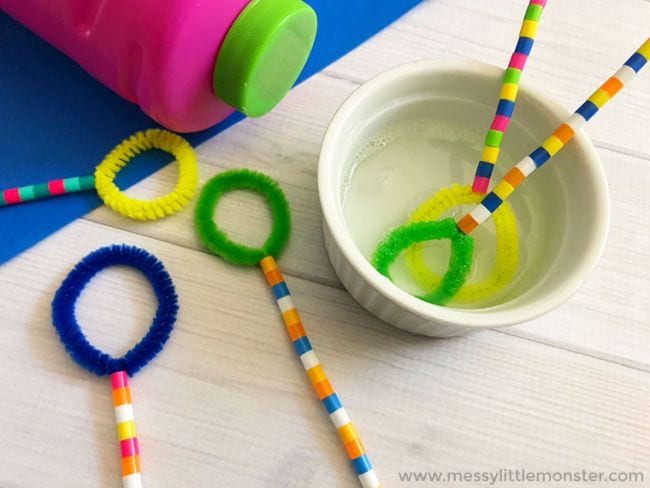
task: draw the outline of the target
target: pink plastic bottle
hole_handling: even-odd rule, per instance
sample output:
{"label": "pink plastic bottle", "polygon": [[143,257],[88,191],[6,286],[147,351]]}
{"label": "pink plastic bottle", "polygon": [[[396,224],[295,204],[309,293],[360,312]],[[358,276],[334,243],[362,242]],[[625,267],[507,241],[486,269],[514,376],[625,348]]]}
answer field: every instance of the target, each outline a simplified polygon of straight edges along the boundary
{"label": "pink plastic bottle", "polygon": [[288,92],[302,70],[312,48],[316,32],[316,14],[303,0],[132,0],[0,0],[0,8],[75,60],[92,75],[123,97],[139,105],[150,116],[164,126],[181,133],[201,130],[216,124],[237,109],[250,116],[260,116],[272,109]]}

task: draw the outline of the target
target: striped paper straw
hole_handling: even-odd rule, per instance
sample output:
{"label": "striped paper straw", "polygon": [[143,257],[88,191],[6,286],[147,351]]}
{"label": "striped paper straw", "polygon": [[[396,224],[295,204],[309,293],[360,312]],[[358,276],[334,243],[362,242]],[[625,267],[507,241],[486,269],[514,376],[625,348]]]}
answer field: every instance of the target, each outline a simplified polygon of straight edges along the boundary
{"label": "striped paper straw", "polygon": [[290,292],[274,258],[266,257],[260,263],[264,275],[275,296],[279,308],[282,314],[287,331],[295,349],[303,365],[307,375],[315,391],[325,408],[336,429],[363,488],[377,488],[381,486],[368,458],[365,449],[357,432],[339,398],[335,392],[312,348],[298,313],[292,301]]}
{"label": "striped paper straw", "polygon": [[126,371],[121,371],[111,374],[112,391],[117,427],[118,439],[120,443],[123,486],[125,488],[142,488],[142,483],[140,465],[140,453],[134,420],[134,413],[132,403],[130,390]]}
{"label": "striped paper straw", "polygon": [[521,75],[531,51],[537,34],[538,24],[547,0],[531,0],[526,10],[516,46],[504,75],[501,88],[500,96],[495,115],[485,138],[483,151],[477,167],[472,187],[474,192],[487,193],[492,173],[500,152],[501,143],[514,111]]}
{"label": "striped paper straw", "polygon": [[7,189],[0,192],[0,207],[17,204],[29,201],[43,198],[95,189],[95,179],[92,175],[90,176],[74,177],[70,178],[53,180],[44,183]]}
{"label": "striped paper straw", "polygon": [[457,224],[460,230],[466,234],[471,233],[475,228],[488,219],[491,215],[513,192],[530,174],[543,165],[566,145],[580,129],[644,67],[650,57],[650,37],[625,63],[622,67],[587,99],[566,122],[559,126],[547,140],[510,170],[493,190],[474,209],[459,220]]}

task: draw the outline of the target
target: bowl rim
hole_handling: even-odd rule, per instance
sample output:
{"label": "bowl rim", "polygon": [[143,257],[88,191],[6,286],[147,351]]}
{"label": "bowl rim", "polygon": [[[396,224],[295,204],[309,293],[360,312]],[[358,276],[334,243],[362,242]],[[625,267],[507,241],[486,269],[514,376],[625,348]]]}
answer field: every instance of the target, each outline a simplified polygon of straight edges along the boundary
{"label": "bowl rim", "polygon": [[[405,77],[427,74],[438,74],[449,71],[462,71],[471,75],[502,79],[503,68],[475,61],[440,59],[411,62],[396,66],[375,76],[358,87],[343,103],[336,112],[326,130],[321,147],[318,170],[318,189],[324,225],[328,227],[331,238],[342,255],[368,286],[401,308],[426,320],[464,328],[493,328],[521,323],[538,317],[556,308],[574,294],[596,264],[603,250],[608,232],[610,215],[610,197],[604,168],[592,142],[584,130],[578,131],[572,141],[575,149],[587,163],[587,172],[597,188],[598,197],[594,199],[592,208],[594,225],[589,246],[583,249],[578,269],[566,278],[554,291],[524,306],[517,306],[507,309],[492,307],[476,309],[461,309],[434,305],[423,301],[403,290],[379,273],[368,261],[357,247],[347,227],[343,215],[339,189],[331,188],[330,177],[336,166],[333,156],[334,148],[346,120],[364,99]],[[525,93],[560,122],[567,119],[570,114],[565,107],[540,90],[522,82],[519,93]]]}

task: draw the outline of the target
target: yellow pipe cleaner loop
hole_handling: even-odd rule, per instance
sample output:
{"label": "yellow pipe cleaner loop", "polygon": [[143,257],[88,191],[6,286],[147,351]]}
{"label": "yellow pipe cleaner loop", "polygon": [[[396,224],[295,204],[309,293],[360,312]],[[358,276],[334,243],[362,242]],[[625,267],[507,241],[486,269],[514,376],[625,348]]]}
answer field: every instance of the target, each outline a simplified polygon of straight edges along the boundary
{"label": "yellow pipe cleaner loop", "polygon": [[[486,279],[476,283],[466,283],[455,296],[453,300],[458,303],[475,303],[490,298],[500,291],[512,281],[519,265],[519,238],[516,217],[508,202],[504,202],[492,216],[496,231],[496,254],[494,266]],[[445,211],[456,206],[479,203],[485,196],[481,194],[473,192],[469,185],[463,186],[454,183],[450,188],[443,188],[425,202],[413,212],[408,223],[438,220]],[[435,289],[440,285],[441,277],[429,269],[424,260],[424,245],[420,243],[409,248],[405,253],[407,268],[418,284],[426,290]]]}
{"label": "yellow pipe cleaner loop", "polygon": [[[173,133],[159,129],[150,129],[144,132],[139,132],[124,141],[111,151],[97,167],[95,173],[95,184],[97,192],[105,204],[121,215],[142,221],[159,219],[180,211],[192,198],[196,192],[198,185],[198,164],[195,152],[190,144],[183,138]],[[114,181],[120,170],[125,167],[132,158],[141,153],[153,149],[158,149],[172,154],[177,159],[179,170],[179,179],[174,189],[166,195],[150,200],[145,200],[129,197],[118,188]]]}

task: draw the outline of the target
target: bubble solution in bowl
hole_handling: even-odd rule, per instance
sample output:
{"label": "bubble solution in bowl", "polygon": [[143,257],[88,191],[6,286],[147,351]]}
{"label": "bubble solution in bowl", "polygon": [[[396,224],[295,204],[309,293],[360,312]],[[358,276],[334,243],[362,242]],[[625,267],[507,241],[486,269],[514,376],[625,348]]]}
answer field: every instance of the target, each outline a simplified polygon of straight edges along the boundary
{"label": "bubble solution in bowl", "polygon": [[[500,91],[503,68],[462,60],[429,60],[397,66],[364,83],[340,107],[326,131],[319,160],[318,183],[325,246],[333,268],[346,289],[365,309],[387,323],[414,333],[446,338],[481,329],[507,326],[532,320],[561,305],[576,291],[595,265],[605,242],[609,219],[609,197],[603,165],[586,133],[580,130],[563,151],[519,186],[509,199],[519,222],[521,262],[513,283],[503,292],[481,303],[470,303],[461,308],[455,303],[442,307],[417,299],[419,288],[406,272],[404,261],[391,267],[397,284],[378,273],[369,262],[377,243],[395,226],[403,225],[414,210],[436,191],[451,184],[470,185]],[[558,103],[524,82],[520,87],[515,114],[504,137],[495,180],[544,141],[570,113]],[[486,275],[494,253],[494,234],[488,222],[471,233],[477,238],[478,256],[472,279]],[[449,253],[440,245],[426,250],[431,267],[443,273]],[[456,217],[466,210],[456,209]]]}
{"label": "bubble solution in bowl", "polygon": [[[471,183],[483,146],[483,141],[491,109],[476,102],[454,98],[439,98],[417,102],[417,106],[407,107],[387,116],[351,155],[352,160],[348,162],[343,194],[343,210],[346,223],[359,250],[370,261],[378,243],[392,228],[405,224],[412,213],[439,189],[454,184],[467,185]],[[517,218],[520,240],[520,264],[512,283],[492,297],[477,303],[449,304],[455,308],[484,308],[506,301],[517,292],[517,288],[525,285],[527,275],[539,276],[545,271],[538,268],[549,250],[547,231],[549,214],[556,213],[537,185],[532,181],[524,184],[509,200]],[[513,120],[507,133],[492,179],[493,185],[535,145],[532,136]],[[490,219],[471,234],[475,241],[475,257],[467,283],[481,281],[489,275],[495,260],[495,227]],[[447,270],[450,251],[450,240],[428,242],[424,244],[424,259],[430,269],[441,276]],[[390,269],[395,284],[411,294],[420,295],[426,292],[409,273],[403,253]],[[451,217],[457,220],[474,206],[465,205],[450,209],[439,218]],[[560,184],[555,199],[564,200]],[[563,220],[563,215],[555,215],[555,219]]]}

